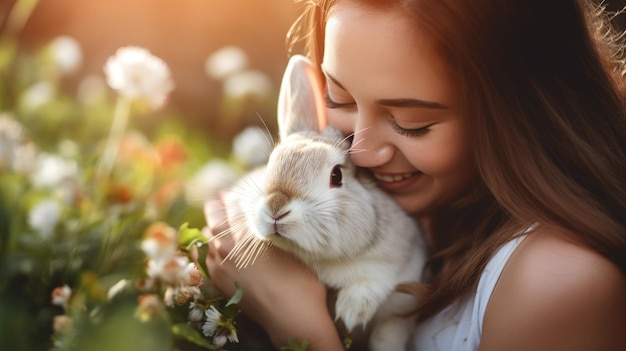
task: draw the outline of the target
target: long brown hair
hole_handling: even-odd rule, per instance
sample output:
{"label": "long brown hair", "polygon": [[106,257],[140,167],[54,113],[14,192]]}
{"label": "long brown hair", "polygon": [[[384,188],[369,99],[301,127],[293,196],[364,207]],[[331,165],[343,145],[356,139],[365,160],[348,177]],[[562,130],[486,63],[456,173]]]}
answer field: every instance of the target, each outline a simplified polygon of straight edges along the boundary
{"label": "long brown hair", "polygon": [[[395,6],[403,9],[402,13],[411,16],[444,61],[461,94],[462,112],[472,126],[474,154],[477,172],[472,190],[436,214],[431,227],[435,241],[428,268],[433,277],[424,290],[419,285],[405,284],[399,289],[420,294],[423,302],[419,311],[421,318],[429,317],[475,288],[486,263],[498,247],[534,222],[562,230],[578,243],[594,250],[611,260],[626,274],[626,86],[619,37],[614,35],[607,16],[600,7],[586,0],[524,0],[514,1],[482,0],[401,0],[397,1],[353,0],[379,7]],[[287,35],[291,43],[304,38],[306,54],[315,62],[321,63],[326,18],[334,0],[309,0],[302,15]]]}

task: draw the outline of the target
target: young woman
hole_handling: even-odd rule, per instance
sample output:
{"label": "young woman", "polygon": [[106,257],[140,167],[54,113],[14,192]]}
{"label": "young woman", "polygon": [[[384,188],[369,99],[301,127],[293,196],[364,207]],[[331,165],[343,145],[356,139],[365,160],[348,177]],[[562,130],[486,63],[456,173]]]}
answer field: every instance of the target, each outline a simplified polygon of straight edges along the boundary
{"label": "young woman", "polygon": [[[431,252],[424,285],[405,284],[398,289],[420,296],[419,322],[407,350],[625,350],[626,344],[626,94],[619,46],[602,11],[586,0],[436,0],[311,0],[300,23],[310,58],[318,64],[327,86],[328,122],[339,127],[363,151],[351,155],[357,165],[370,170],[373,177],[424,228]],[[285,345],[289,337],[310,340],[310,350],[341,350],[342,344],[325,304],[326,289],[293,257],[278,254],[238,272],[229,262],[219,265],[238,236],[234,235],[212,241],[213,250],[207,261],[213,280],[227,294],[232,292],[234,279],[241,282],[246,293],[241,308],[267,330],[275,346]],[[224,210],[220,201],[209,201],[205,210],[212,234],[224,230],[237,209]]]}

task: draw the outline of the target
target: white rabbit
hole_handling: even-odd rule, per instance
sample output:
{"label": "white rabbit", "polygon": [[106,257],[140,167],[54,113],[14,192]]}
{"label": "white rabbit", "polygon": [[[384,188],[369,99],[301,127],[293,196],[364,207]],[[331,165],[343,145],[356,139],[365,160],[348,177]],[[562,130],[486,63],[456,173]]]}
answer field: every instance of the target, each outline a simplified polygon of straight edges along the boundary
{"label": "white rabbit", "polygon": [[418,226],[391,198],[376,186],[375,182],[352,164],[349,157],[349,143],[335,127],[327,126],[320,133],[318,124],[324,115],[324,103],[321,96],[322,86],[310,61],[302,56],[295,56],[290,59],[284,75],[279,96],[278,117],[280,142],[271,153],[267,166],[244,177],[225,198],[225,206],[239,206],[244,214],[242,225],[249,230],[226,258],[234,260],[240,269],[251,263],[267,248],[272,245],[293,253],[318,274],[320,281],[337,291],[335,310],[336,319],[341,320],[349,332],[365,326],[370,330],[369,345],[370,350],[404,350],[407,339],[414,328],[415,318],[404,315],[418,304],[414,297],[393,291],[398,282],[419,281],[426,256],[424,243]]}

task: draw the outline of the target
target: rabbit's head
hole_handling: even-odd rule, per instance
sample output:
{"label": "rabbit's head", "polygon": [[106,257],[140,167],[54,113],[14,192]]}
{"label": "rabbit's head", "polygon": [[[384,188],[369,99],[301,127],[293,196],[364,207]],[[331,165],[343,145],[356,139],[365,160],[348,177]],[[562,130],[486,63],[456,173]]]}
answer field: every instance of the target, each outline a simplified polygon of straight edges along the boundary
{"label": "rabbit's head", "polygon": [[[349,153],[350,143],[336,128],[329,126],[319,131],[320,126],[325,125],[325,108],[322,96],[322,85],[311,62],[302,56],[294,56],[290,60],[284,75],[279,96],[278,117],[280,141],[271,154],[266,168],[254,176],[242,181],[242,188],[247,188],[242,207],[250,234],[266,243],[270,243],[294,253],[306,262],[313,264],[322,260],[333,260],[354,255],[370,246],[377,238],[376,217],[371,192],[363,185],[368,183],[357,180],[356,167],[350,162]],[[243,190],[239,188],[238,193],[242,194]]]}

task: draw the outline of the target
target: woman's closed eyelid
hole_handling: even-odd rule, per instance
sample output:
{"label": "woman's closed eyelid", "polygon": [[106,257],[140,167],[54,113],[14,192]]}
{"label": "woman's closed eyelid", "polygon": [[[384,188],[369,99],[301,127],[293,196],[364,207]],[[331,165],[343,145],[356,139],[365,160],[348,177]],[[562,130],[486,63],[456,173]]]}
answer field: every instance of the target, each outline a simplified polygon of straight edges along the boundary
{"label": "woman's closed eyelid", "polygon": [[388,114],[388,120],[390,124],[393,131],[400,135],[407,137],[419,137],[424,135],[430,132],[432,127],[439,122],[431,120],[424,120],[423,117],[418,119],[412,118],[407,119],[406,115],[402,120],[397,120],[396,116],[390,112]]}
{"label": "woman's closed eyelid", "polygon": [[329,108],[336,108],[355,107],[357,103],[352,102],[348,103],[340,103],[333,101],[327,90],[326,95],[326,106]]}
{"label": "woman's closed eyelid", "polygon": [[422,136],[430,132],[430,128],[436,123],[432,123],[423,127],[410,129],[404,128],[399,125],[394,121],[393,120],[392,128],[395,132],[403,136],[410,137],[417,137]]}

